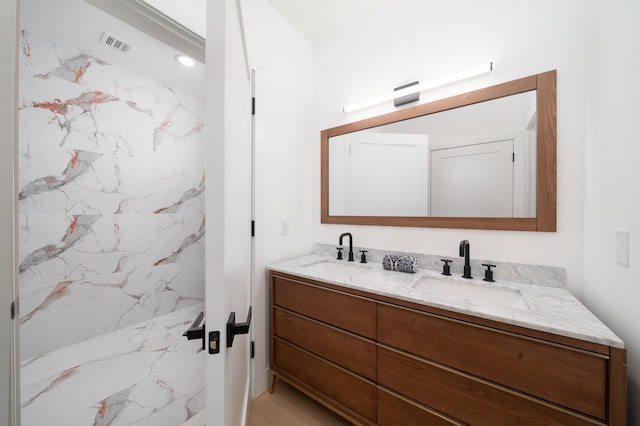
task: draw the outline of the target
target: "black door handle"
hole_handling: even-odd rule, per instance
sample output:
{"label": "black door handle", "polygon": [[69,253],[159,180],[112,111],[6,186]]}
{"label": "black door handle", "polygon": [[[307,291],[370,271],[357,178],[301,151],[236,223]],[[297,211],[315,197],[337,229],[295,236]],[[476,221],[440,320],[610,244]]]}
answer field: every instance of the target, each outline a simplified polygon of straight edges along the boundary
{"label": "black door handle", "polygon": [[[182,334],[189,340],[198,339],[202,339],[202,349],[205,349],[205,329],[204,316],[204,312],[200,312],[196,318],[193,322],[189,329],[188,329]],[[200,326],[201,322],[203,324]]]}
{"label": "black door handle", "polygon": [[228,319],[227,324],[227,347],[232,347],[235,335],[240,334],[247,334],[249,330],[251,321],[252,313],[252,307],[249,307],[248,314],[246,322],[242,323],[235,323],[235,312],[231,312]]}

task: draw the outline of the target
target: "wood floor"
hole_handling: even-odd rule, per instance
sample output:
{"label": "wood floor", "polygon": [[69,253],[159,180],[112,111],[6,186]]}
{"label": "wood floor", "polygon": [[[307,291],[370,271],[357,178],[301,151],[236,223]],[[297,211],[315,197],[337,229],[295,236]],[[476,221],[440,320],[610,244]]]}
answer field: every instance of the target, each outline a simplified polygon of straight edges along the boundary
{"label": "wood floor", "polygon": [[350,423],[304,394],[283,381],[279,380],[276,384],[273,395],[266,392],[252,401],[250,426],[346,426],[352,424]]}

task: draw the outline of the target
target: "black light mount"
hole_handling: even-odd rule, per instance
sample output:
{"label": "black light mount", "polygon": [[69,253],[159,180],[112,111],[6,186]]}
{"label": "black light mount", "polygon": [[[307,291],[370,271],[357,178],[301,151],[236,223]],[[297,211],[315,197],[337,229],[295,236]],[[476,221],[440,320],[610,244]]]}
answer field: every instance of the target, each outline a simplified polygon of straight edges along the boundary
{"label": "black light mount", "polygon": [[[394,99],[394,106],[397,107],[410,103],[418,101],[420,98],[420,92],[414,93],[399,97]],[[397,91],[405,89],[409,87],[418,85],[420,81],[416,81],[394,88],[394,91]]]}

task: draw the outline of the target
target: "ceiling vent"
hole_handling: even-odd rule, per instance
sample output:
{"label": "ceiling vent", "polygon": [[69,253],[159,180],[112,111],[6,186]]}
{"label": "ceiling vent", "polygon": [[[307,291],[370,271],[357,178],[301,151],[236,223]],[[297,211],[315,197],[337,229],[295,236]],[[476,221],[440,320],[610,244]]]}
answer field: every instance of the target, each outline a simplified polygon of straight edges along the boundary
{"label": "ceiling vent", "polygon": [[123,53],[130,54],[134,50],[134,46],[131,45],[123,40],[118,38],[107,32],[104,32],[100,42],[105,45],[118,50]]}

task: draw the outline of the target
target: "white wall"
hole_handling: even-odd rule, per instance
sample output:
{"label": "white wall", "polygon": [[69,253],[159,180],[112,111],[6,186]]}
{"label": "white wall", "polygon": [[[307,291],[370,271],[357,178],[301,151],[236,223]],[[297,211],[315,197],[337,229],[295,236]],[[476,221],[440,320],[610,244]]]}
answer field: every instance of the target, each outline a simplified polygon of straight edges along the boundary
{"label": "white wall", "polygon": [[[313,151],[317,146],[317,137],[314,127],[312,111],[314,58],[312,45],[286,20],[279,14],[267,0],[242,0],[242,8],[250,65],[256,72],[256,215],[256,279],[254,293],[254,310],[255,320],[253,328],[256,352],[254,363],[254,387],[253,396],[257,396],[266,390],[268,361],[267,321],[268,285],[266,281],[266,265],[281,260],[310,252],[312,245],[312,193]],[[283,219],[289,221],[289,235],[281,236],[281,223]]]}
{"label": "white wall", "polygon": [[[548,0],[509,2],[495,0],[447,2],[409,2],[402,7],[379,8],[374,17],[349,33],[318,45],[316,61],[316,120],[314,176],[313,240],[336,245],[339,233],[348,230],[354,234],[354,245],[456,256],[459,240],[468,239],[471,243],[473,256],[491,260],[563,266],[567,268],[568,285],[576,295],[580,293],[583,198],[584,110],[584,66],[586,11],[577,0],[559,2]],[[438,98],[555,69],[558,75],[558,232],[550,233],[329,225],[319,224],[319,136],[320,130],[393,110],[392,103],[346,115],[342,113],[342,106],[384,93],[405,82],[417,80],[426,81],[484,63],[493,60],[495,70],[490,74],[422,95],[422,103]]]}
{"label": "white wall", "polygon": [[[628,352],[628,425],[640,425],[640,335],[637,330],[640,319],[640,245],[640,194],[637,185],[640,180],[640,134],[638,130],[640,79],[640,1],[610,1],[594,9],[594,20],[589,42],[594,48],[586,67],[589,71],[587,75],[585,189],[584,250],[584,270],[582,282],[585,304],[624,340]],[[631,230],[630,264],[628,268],[615,264],[615,239],[617,229]]]}

